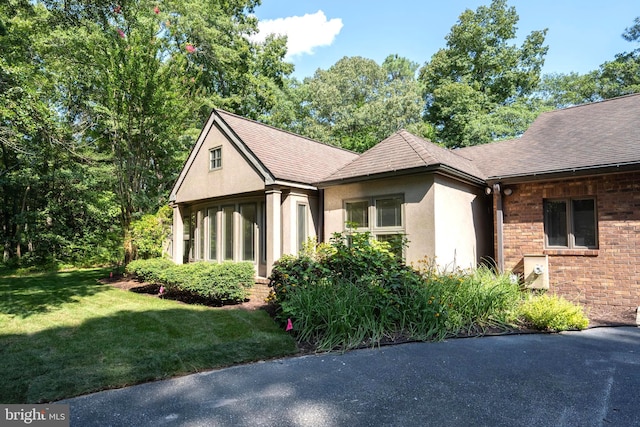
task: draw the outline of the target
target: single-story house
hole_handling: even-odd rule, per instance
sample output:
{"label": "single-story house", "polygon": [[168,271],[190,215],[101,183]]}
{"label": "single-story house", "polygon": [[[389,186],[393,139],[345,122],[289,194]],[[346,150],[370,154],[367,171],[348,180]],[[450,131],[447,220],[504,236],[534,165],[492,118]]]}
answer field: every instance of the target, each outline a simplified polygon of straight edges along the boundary
{"label": "single-story house", "polygon": [[515,272],[528,286],[546,288],[577,301],[630,306],[640,305],[640,130],[634,125],[640,114],[640,94],[610,100],[541,114],[521,138],[454,150],[449,150],[401,130],[360,155],[255,122],[220,110],[214,110],[199,137],[170,195],[174,213],[173,259],[178,263],[200,260],[246,260],[255,263],[257,276],[268,277],[272,265],[282,254],[297,253],[309,236],[326,241],[333,233],[350,230],[367,231],[376,239],[386,240],[400,233],[410,241],[403,255],[409,264],[428,258],[443,268],[472,268],[484,259],[493,259],[501,270]]}

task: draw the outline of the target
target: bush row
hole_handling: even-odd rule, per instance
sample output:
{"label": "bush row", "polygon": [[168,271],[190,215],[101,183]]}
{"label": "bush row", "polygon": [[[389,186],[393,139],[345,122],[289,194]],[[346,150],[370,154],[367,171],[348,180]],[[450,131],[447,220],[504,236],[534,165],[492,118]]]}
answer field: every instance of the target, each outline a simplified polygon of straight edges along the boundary
{"label": "bush row", "polygon": [[[319,350],[346,349],[400,339],[417,340],[443,339],[448,336],[481,332],[487,328],[509,328],[523,321],[542,329],[558,330],[567,329],[580,329],[586,326],[581,308],[571,305],[576,310],[554,309],[546,299],[529,311],[523,301],[527,294],[505,274],[497,274],[489,267],[481,267],[471,272],[458,271],[446,272],[438,271],[434,264],[425,261],[416,268],[408,266],[396,254],[402,252],[386,243],[373,240],[368,233],[339,233],[334,235],[328,244],[311,244],[297,256],[284,256],[274,266],[270,280],[271,291],[268,300],[276,305],[276,317],[283,322],[291,320],[297,340],[314,345]],[[531,311],[554,311],[553,322],[547,321],[535,322]]]}
{"label": "bush row", "polygon": [[236,303],[244,301],[249,295],[249,289],[253,286],[255,274],[253,265],[248,262],[235,263],[227,262],[219,264],[215,263],[200,262],[178,265],[165,258],[154,258],[145,260],[135,260],[127,265],[126,272],[134,275],[146,282],[163,285],[168,292],[173,291],[186,292],[222,303]]}

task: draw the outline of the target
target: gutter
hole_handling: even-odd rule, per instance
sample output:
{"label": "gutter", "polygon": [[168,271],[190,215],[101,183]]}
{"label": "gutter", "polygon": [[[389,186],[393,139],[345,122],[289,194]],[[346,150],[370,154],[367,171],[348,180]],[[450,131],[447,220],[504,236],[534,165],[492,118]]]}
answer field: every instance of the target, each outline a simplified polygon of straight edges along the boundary
{"label": "gutter", "polygon": [[492,189],[494,196],[494,200],[496,204],[496,236],[497,240],[496,245],[496,258],[498,270],[500,273],[504,273],[505,264],[504,257],[503,225],[504,221],[502,197],[501,188],[499,182],[492,185]]}

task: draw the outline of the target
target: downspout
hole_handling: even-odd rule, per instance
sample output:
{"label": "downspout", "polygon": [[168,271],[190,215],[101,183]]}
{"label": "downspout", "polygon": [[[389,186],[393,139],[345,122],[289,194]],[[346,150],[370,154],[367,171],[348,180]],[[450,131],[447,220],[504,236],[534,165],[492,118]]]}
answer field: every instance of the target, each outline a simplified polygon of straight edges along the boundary
{"label": "downspout", "polygon": [[497,265],[499,273],[503,273],[505,265],[504,260],[503,235],[503,207],[501,190],[499,182],[493,185],[493,192],[495,200],[496,206],[496,236],[497,240],[496,245],[497,245],[496,250]]}

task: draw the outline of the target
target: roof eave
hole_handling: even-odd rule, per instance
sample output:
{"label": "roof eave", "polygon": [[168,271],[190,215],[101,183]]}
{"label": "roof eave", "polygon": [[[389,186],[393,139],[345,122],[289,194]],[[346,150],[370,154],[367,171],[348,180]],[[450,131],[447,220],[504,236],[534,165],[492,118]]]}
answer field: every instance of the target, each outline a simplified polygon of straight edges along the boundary
{"label": "roof eave", "polygon": [[314,184],[320,189],[340,185],[364,181],[365,180],[389,178],[424,173],[439,173],[469,183],[482,187],[486,185],[485,180],[476,176],[467,173],[443,164],[432,164],[434,165],[423,166],[389,171],[378,173],[355,176],[342,179],[327,180]]}
{"label": "roof eave", "polygon": [[497,175],[488,177],[486,182],[489,184],[499,183],[521,183],[537,181],[545,181],[559,179],[565,179],[575,177],[583,177],[597,175],[602,175],[629,172],[640,170],[640,162],[624,162],[611,164],[587,166],[546,171],[532,172],[519,174]]}

